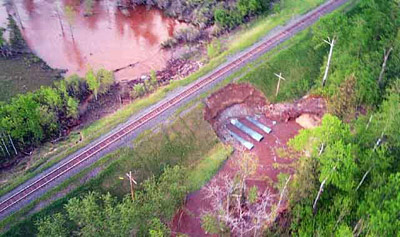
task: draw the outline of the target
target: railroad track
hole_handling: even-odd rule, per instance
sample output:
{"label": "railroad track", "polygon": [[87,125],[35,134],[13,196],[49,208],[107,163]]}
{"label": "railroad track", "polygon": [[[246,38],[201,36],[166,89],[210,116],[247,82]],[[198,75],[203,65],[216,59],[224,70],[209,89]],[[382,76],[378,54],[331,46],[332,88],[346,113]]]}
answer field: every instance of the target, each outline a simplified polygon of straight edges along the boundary
{"label": "railroad track", "polygon": [[340,2],[344,2],[347,0],[332,0],[332,1],[320,7],[312,13],[303,17],[296,23],[289,26],[268,40],[234,60],[207,77],[200,80],[193,84],[176,96],[172,98],[135,120],[125,126],[84,151],[66,163],[55,169],[47,174],[6,199],[0,203],[0,214],[34,193],[59,177],[67,173],[71,170],[110,146],[110,145],[123,138],[130,133],[134,131],[175,105],[187,98],[194,93],[205,87],[219,78],[225,75],[229,72],[252,59],[257,55],[263,53],[272,46],[282,41],[316,20],[316,19],[330,10],[332,6]]}

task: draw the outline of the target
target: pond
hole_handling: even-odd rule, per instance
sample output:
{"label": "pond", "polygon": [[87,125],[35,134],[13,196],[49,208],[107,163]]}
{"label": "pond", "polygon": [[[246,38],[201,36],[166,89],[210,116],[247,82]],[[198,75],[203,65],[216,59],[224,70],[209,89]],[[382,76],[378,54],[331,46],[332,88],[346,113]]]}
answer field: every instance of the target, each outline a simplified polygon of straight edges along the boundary
{"label": "pond", "polygon": [[164,16],[161,11],[154,9],[149,10],[141,6],[134,9],[122,11],[117,8],[115,0],[93,1],[93,16],[85,16],[85,5],[79,1],[63,0],[58,2],[53,0],[14,0],[14,6],[10,6],[9,10],[15,12],[15,7],[20,17],[23,28],[22,33],[28,45],[33,51],[53,68],[68,69],[67,75],[75,73],[83,76],[89,67],[96,69],[104,67],[109,70],[124,68],[116,73],[117,80],[129,80],[153,69],[157,70],[163,68],[171,56],[171,52],[161,49],[160,44],[171,36],[176,28],[183,25],[176,20]]}

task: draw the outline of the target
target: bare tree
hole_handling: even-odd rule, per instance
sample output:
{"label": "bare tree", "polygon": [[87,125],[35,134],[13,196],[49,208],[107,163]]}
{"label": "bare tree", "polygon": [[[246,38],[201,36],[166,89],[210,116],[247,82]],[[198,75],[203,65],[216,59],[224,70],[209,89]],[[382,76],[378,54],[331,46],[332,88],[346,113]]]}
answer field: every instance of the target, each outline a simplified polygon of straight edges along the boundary
{"label": "bare tree", "polygon": [[15,146],[13,141],[10,135],[8,133],[8,136],[10,143],[12,146],[16,156],[18,153]]}
{"label": "bare tree", "polygon": [[211,216],[216,219],[216,223],[223,223],[223,226],[228,227],[231,233],[236,236],[259,236],[260,231],[263,229],[266,223],[270,223],[274,221],[281,204],[285,196],[287,186],[291,177],[288,177],[284,186],[281,191],[280,197],[277,205],[274,205],[275,197],[268,188],[262,192],[256,190],[255,199],[250,198],[250,191],[246,187],[245,181],[256,171],[258,165],[258,161],[256,157],[247,153],[243,153],[241,157],[237,159],[235,164],[239,169],[235,177],[230,177],[227,175],[222,176],[217,179],[213,180],[210,184],[205,187],[205,199],[208,200],[211,206],[211,210],[205,212],[204,216]]}
{"label": "bare tree", "polygon": [[378,84],[381,85],[382,83],[383,75],[386,67],[387,61],[392,50],[393,50],[392,46],[389,50],[384,49],[384,59],[381,70],[380,75],[379,73]]}
{"label": "bare tree", "polygon": [[328,59],[324,75],[323,77],[322,86],[325,86],[327,78],[330,65],[332,55],[333,51],[333,48],[335,44],[335,37],[332,38],[332,41],[328,36],[328,41],[326,40],[324,40],[324,42],[330,45],[330,49],[328,57]]}
{"label": "bare tree", "polygon": [[11,155],[9,151],[3,138],[3,134],[0,135],[2,142],[2,143],[9,157],[11,157]]}
{"label": "bare tree", "polygon": [[60,26],[62,33],[63,37],[65,35],[64,30],[64,28],[62,22],[61,16],[59,10],[60,6],[60,2],[58,0],[56,3],[55,9],[57,18],[58,18]]}
{"label": "bare tree", "polygon": [[14,1],[15,0],[10,0],[10,2],[12,6],[15,11],[16,15],[18,19],[18,21],[20,25],[22,30],[24,29],[24,27],[22,23],[21,17],[20,16],[19,11]]}
{"label": "bare tree", "polygon": [[262,193],[258,195],[256,202],[250,203],[244,192],[240,192],[243,188],[240,181],[238,182],[228,176],[221,177],[222,181],[218,182],[215,180],[205,188],[206,195],[206,199],[210,201],[212,209],[211,211],[207,213],[212,215],[220,222],[224,223],[230,229],[232,234],[239,236],[257,235],[258,231],[262,229],[265,223],[272,221],[273,214],[267,211],[271,208],[274,199],[269,189],[267,189]]}
{"label": "bare tree", "polygon": [[75,42],[73,32],[73,27],[72,27],[75,21],[76,15],[76,14],[72,6],[67,6],[69,5],[65,6],[64,10],[67,20],[70,30],[71,35],[73,42]]}

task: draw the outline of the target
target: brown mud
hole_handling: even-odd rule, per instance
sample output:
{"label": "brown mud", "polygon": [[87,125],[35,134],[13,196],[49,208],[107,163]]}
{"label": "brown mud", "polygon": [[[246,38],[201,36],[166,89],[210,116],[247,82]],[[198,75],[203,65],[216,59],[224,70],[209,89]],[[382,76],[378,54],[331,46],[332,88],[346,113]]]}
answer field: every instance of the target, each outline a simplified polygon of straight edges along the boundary
{"label": "brown mud", "polygon": [[[16,19],[26,42],[33,52],[45,61],[50,67],[68,69],[68,74],[76,73],[83,76],[89,66],[95,69],[104,68],[111,71],[131,65],[135,65],[119,71],[115,74],[118,80],[139,76],[152,70],[159,70],[165,67],[171,55],[171,51],[161,50],[160,43],[172,36],[175,29],[185,25],[174,19],[165,17],[161,11],[156,9],[147,9],[143,6],[139,6],[134,9],[119,10],[114,1],[94,1],[92,15],[87,17],[84,2],[65,0],[61,0],[59,7],[54,1],[40,0],[35,1],[29,0],[13,0],[21,20],[20,25],[14,6],[7,5],[7,13],[12,13]],[[72,7],[72,17],[68,18],[65,9],[66,5]],[[0,25],[4,24],[4,6],[0,13],[2,15]]]}
{"label": "brown mud", "polygon": [[[222,177],[227,175],[233,177],[238,171],[235,161],[244,149],[244,148],[229,136],[228,129],[236,133],[248,141],[253,143],[254,147],[250,152],[258,158],[258,166],[256,172],[247,179],[246,183],[248,187],[256,186],[261,193],[267,188],[273,193],[275,202],[277,203],[280,191],[276,189],[276,185],[279,173],[284,173],[292,175],[295,171],[294,166],[295,159],[289,155],[287,144],[288,141],[295,136],[302,127],[295,120],[303,114],[308,114],[320,118],[325,112],[325,101],[320,98],[306,97],[292,103],[269,104],[263,94],[248,83],[241,84],[230,84],[211,95],[205,101],[204,118],[211,124],[219,137],[225,142],[234,146],[236,151],[227,161],[213,178],[210,182],[217,181]],[[201,229],[201,217],[205,211],[210,210],[209,201],[205,199],[204,187],[188,195],[185,204],[176,214],[171,224],[172,229],[174,233],[182,233],[192,236],[209,236]],[[231,118],[236,118],[249,127],[264,136],[264,139],[259,142],[254,140],[246,134],[229,123]],[[272,132],[268,134],[263,131],[250,122],[245,119],[249,115],[258,117],[259,122],[272,128]],[[285,223],[284,216],[288,204],[284,201],[277,213],[276,223]]]}

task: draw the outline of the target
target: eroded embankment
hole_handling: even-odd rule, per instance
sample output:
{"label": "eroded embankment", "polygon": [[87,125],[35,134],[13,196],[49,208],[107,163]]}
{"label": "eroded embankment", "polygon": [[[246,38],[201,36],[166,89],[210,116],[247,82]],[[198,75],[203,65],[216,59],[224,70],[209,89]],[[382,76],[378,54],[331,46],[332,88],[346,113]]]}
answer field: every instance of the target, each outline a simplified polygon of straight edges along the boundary
{"label": "eroded embankment", "polygon": [[[173,232],[184,233],[190,236],[208,236],[201,227],[201,218],[204,213],[211,210],[210,200],[207,200],[207,185],[220,184],[225,177],[233,177],[238,174],[240,168],[237,163],[245,149],[234,139],[230,136],[228,131],[233,131],[244,139],[254,144],[254,148],[249,152],[256,158],[257,167],[254,173],[245,179],[247,187],[256,186],[260,194],[267,190],[271,192],[275,206],[278,202],[280,192],[277,188],[278,176],[281,172],[288,176],[294,174],[295,170],[294,166],[296,158],[291,155],[287,147],[287,142],[293,137],[307,124],[317,124],[318,119],[322,116],[325,110],[325,103],[323,99],[312,97],[305,97],[293,103],[270,104],[262,93],[249,84],[230,84],[214,93],[205,100],[204,118],[211,124],[218,135],[223,141],[234,146],[236,150],[233,154],[206,186],[188,196],[184,206],[175,216],[172,226]],[[247,134],[230,124],[231,118],[235,118],[264,137],[261,141],[254,140]],[[267,133],[247,120],[246,116],[256,116],[259,122],[271,128],[271,132]],[[276,222],[285,223],[283,216],[287,207],[284,200],[278,208]]]}

